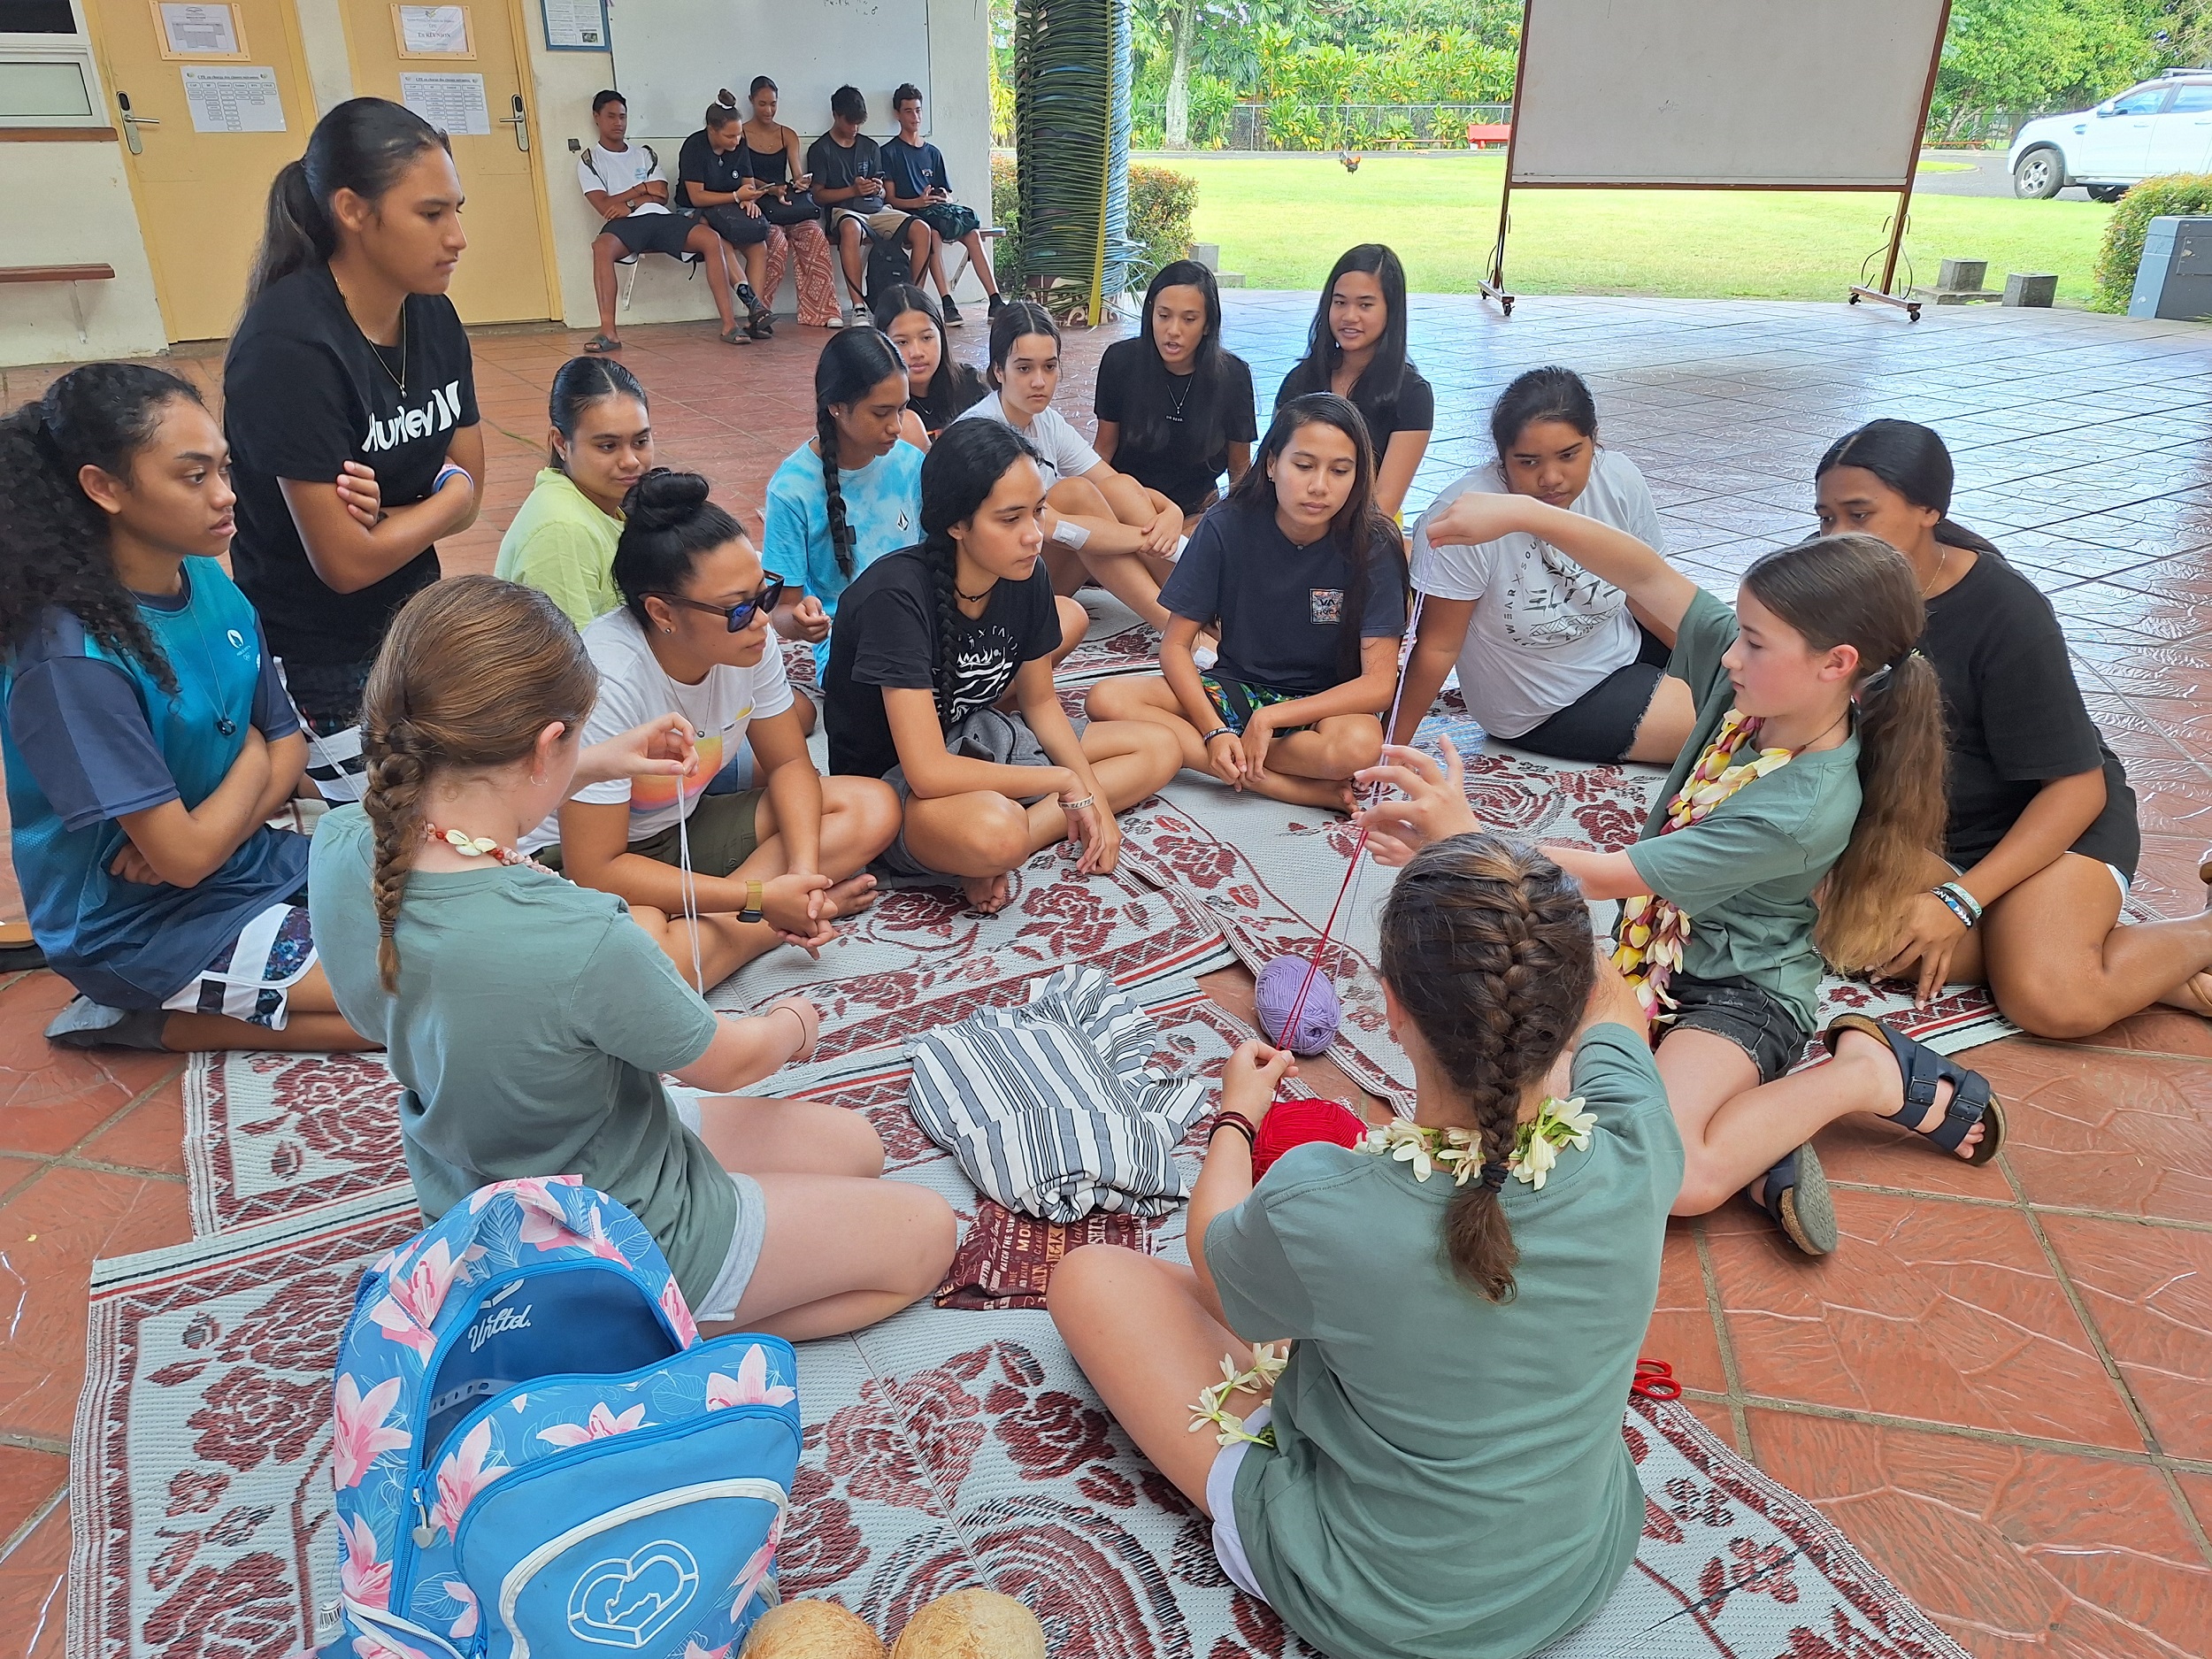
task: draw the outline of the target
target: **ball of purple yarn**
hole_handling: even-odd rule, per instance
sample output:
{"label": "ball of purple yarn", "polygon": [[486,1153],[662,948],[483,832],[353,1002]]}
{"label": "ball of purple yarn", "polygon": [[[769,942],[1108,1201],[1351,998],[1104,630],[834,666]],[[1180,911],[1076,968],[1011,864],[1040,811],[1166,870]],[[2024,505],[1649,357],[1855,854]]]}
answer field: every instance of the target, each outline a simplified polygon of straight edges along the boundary
{"label": "ball of purple yarn", "polygon": [[1333,984],[1325,973],[1315,972],[1298,1012],[1297,1025],[1286,1041],[1284,1029],[1312,965],[1308,959],[1283,956],[1270,962],[1256,978],[1256,1002],[1259,1022],[1270,1041],[1302,1055],[1317,1055],[1327,1048],[1340,1026],[1340,1009]]}

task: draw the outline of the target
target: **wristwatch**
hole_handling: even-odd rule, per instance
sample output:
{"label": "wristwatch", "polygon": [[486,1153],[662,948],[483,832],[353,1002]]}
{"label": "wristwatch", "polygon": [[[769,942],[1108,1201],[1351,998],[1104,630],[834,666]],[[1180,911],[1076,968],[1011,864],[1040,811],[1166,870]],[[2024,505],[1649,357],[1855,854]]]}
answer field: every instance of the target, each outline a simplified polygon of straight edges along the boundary
{"label": "wristwatch", "polygon": [[764,919],[764,884],[757,879],[747,883],[747,903],[739,913],[738,919],[742,924],[757,924]]}

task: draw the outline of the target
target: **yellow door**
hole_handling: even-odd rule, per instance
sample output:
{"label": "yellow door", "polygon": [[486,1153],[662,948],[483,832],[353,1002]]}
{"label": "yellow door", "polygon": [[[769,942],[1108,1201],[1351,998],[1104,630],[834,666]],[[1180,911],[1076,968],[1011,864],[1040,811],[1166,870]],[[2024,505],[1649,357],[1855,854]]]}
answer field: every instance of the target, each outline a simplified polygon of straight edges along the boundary
{"label": "yellow door", "polygon": [[151,5],[145,0],[88,0],[90,27],[105,77],[114,122],[124,134],[127,172],[168,336],[177,342],[228,335],[242,310],[247,275],[261,232],[267,187],[279,170],[303,152],[317,113],[301,55],[292,0],[230,0],[230,4]]}
{"label": "yellow door", "polygon": [[462,220],[469,241],[449,290],[463,320],[471,324],[544,319],[557,315],[549,281],[552,255],[531,151],[541,142],[526,78],[519,72],[520,49],[513,0],[468,0],[462,5],[396,5],[390,0],[342,0],[356,93],[406,102],[446,132],[466,196]]}

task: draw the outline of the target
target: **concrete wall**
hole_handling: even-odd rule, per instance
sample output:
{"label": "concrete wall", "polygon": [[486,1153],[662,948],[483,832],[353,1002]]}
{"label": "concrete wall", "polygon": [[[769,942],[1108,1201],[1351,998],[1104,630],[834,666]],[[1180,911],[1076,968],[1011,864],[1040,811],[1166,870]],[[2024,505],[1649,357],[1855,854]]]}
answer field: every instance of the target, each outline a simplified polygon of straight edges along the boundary
{"label": "concrete wall", "polygon": [[[119,140],[94,142],[0,143],[0,177],[40,180],[40,190],[0,189],[0,264],[106,263],[118,272],[115,280],[76,285],[86,328],[81,339],[65,285],[0,285],[0,363],[20,364],[151,354],[165,349],[166,337],[127,184]],[[534,90],[537,144],[556,248],[557,303],[569,326],[589,328],[596,320],[588,250],[600,223],[581,200],[568,140],[591,141],[590,99],[612,76],[608,54],[548,51],[536,0],[509,0],[522,11]],[[932,138],[942,150],[963,197],[989,218],[988,25],[986,0],[930,0]],[[310,81],[322,110],[351,96],[351,75],[338,0],[296,0]],[[649,322],[710,318],[714,311],[702,280],[693,282],[672,260],[643,260],[626,321]],[[785,119],[810,139],[826,112],[786,111]],[[804,40],[813,0],[795,0],[791,40]],[[672,175],[680,135],[652,140]],[[980,292],[972,273],[963,283],[963,294]],[[835,18],[852,14],[824,6]]]}

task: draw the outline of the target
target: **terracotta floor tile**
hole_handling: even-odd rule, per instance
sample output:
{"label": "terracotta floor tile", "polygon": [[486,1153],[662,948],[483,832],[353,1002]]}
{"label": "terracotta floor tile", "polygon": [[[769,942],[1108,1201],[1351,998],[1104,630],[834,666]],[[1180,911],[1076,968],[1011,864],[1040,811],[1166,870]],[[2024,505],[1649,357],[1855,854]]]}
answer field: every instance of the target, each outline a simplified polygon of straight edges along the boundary
{"label": "terracotta floor tile", "polygon": [[1674,1379],[1684,1386],[1713,1393],[1726,1393],[1727,1383],[1697,1249],[1694,1221],[1671,1222],[1665,1235],[1657,1305],[1640,1350],[1642,1356],[1664,1360],[1671,1366]]}
{"label": "terracotta floor tile", "polygon": [[0,1308],[6,1310],[6,1341],[0,1348],[0,1432],[66,1439],[82,1375],[87,1288],[91,1261],[184,1241],[189,1237],[188,1201],[181,1183],[66,1169],[50,1170],[0,1209]]}
{"label": "terracotta floor tile", "polygon": [[2142,1440],[2024,1216],[2016,1210],[1855,1190],[1838,1205],[1841,1248],[1816,1263],[1800,1256],[1764,1218],[1733,1206],[1708,1218],[1709,1233],[1741,1384],[1747,1392],[1822,1405],[2139,1450]]}
{"label": "terracotta floor tile", "polygon": [[145,1171],[182,1176],[185,1171],[182,1141],[184,1132],[183,1079],[181,1074],[163,1085],[119,1120],[78,1149],[77,1156]]}
{"label": "terracotta floor tile", "polygon": [[2212,1476],[2185,1472],[2177,1474],[2176,1479],[2185,1500],[2196,1517],[2200,1526],[2208,1533],[2212,1533]]}
{"label": "terracotta floor tile", "polygon": [[2183,1220],[2202,1220],[2212,1215],[2212,1071],[2200,1059],[2092,1051],[2056,1043],[2016,1042],[1992,1049],[1983,1069],[2005,1103],[2008,1133],[2003,1158],[2032,1202]]}
{"label": "terracotta floor tile", "polygon": [[1814,1501],[1869,1555],[1978,1659],[2199,1659],[2212,1649],[2212,1571],[2154,1470],[1895,1428],[1755,1410],[1750,1426],[1760,1464],[1783,1484]]}
{"label": "terracotta floor tile", "polygon": [[1721,1402],[1686,1397],[1678,1402],[1698,1418],[1704,1426],[1724,1444],[1740,1455],[1748,1455],[1738,1441],[1733,1417],[1728,1406]]}
{"label": "terracotta floor tile", "polygon": [[62,1659],[65,1647],[66,1584],[70,1543],[69,1505],[60,1503],[0,1562],[0,1630],[9,1631],[9,1648],[27,1659]]}
{"label": "terracotta floor tile", "polygon": [[2132,1394],[2148,1419],[2159,1449],[2172,1456],[2212,1461],[2212,1233],[2052,1214],[2042,1223]]}
{"label": "terracotta floor tile", "polygon": [[2136,1052],[2206,1059],[2212,1058],[2212,1021],[2177,1010],[2154,1007],[2080,1040],[2081,1046],[2126,1049]]}
{"label": "terracotta floor tile", "polygon": [[[69,1483],[69,1460],[65,1454],[12,1446],[0,1447],[0,1543],[13,1536],[56,1493],[64,1490]],[[0,1627],[6,1627],[5,1613],[0,1610]]]}
{"label": "terracotta floor tile", "polygon": [[51,972],[39,971],[0,988],[0,1149],[52,1154],[65,1151],[102,1122],[180,1066],[178,1056],[123,1050],[73,1051],[56,1048],[43,1040],[43,1028],[73,994],[66,984]]}

